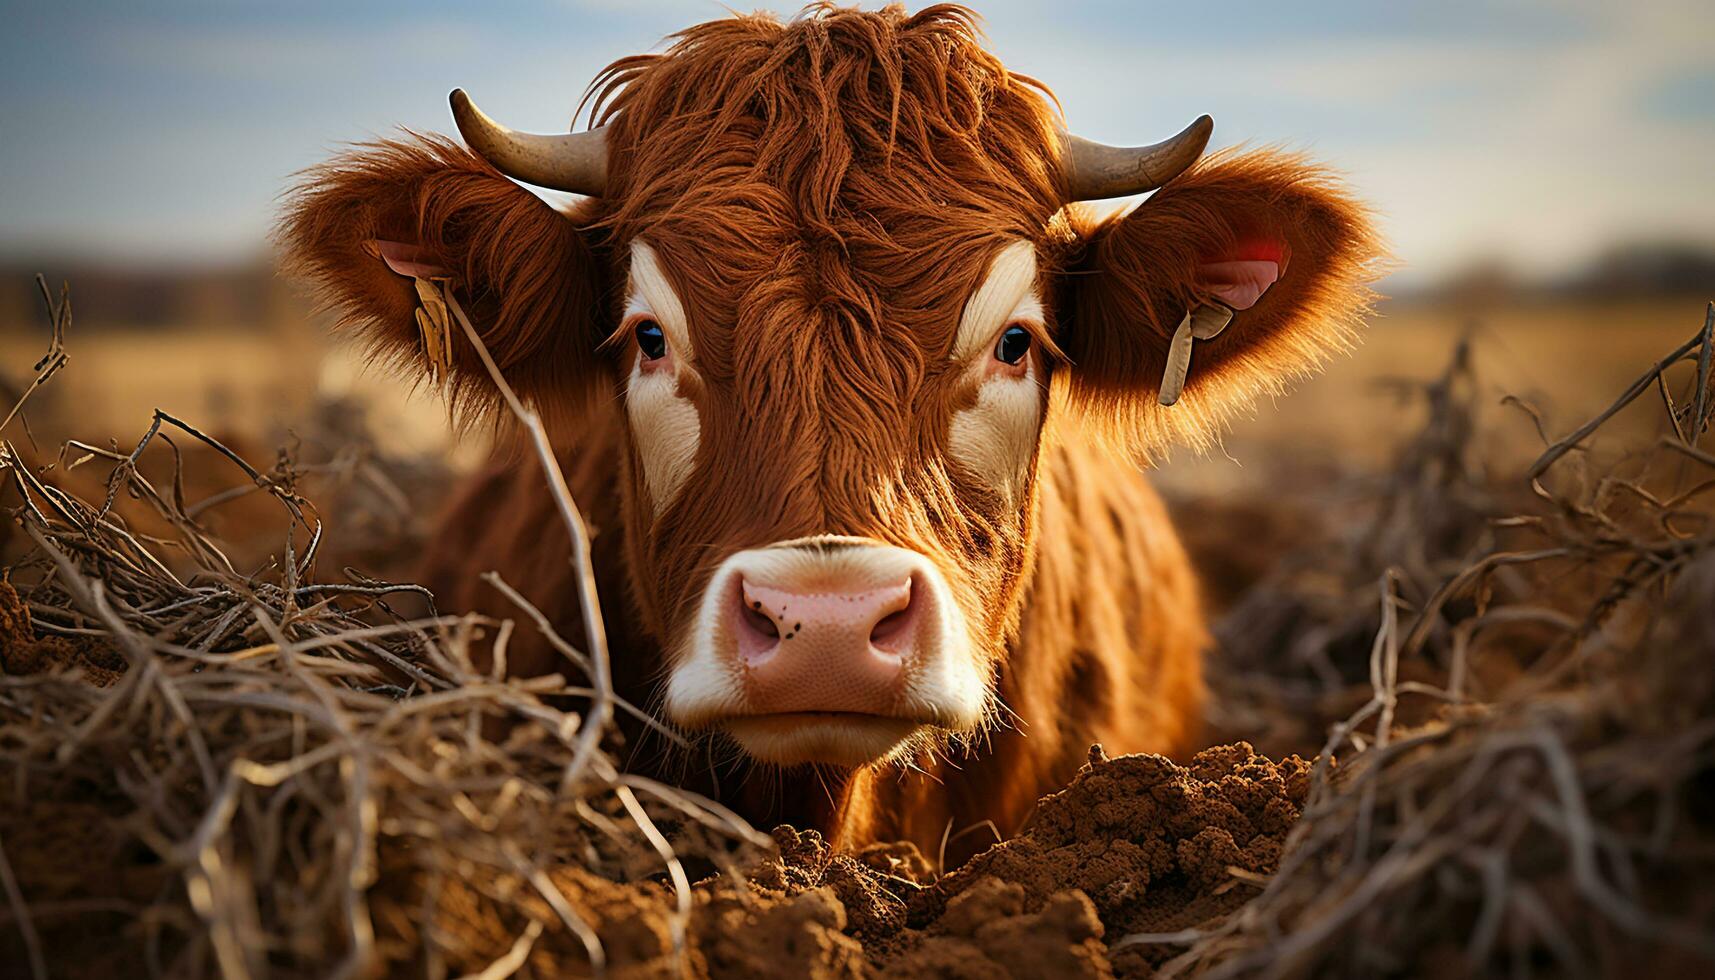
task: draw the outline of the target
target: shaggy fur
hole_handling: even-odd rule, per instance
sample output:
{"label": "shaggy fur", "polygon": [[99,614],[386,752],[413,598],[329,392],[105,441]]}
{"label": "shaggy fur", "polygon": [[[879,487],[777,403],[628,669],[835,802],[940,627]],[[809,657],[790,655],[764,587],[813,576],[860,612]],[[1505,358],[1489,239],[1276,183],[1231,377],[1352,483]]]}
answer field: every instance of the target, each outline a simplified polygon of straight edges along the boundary
{"label": "shaggy fur", "polygon": [[[1158,501],[1133,462],[1100,453],[1090,440],[1103,432],[1141,453],[1207,440],[1228,412],[1347,344],[1376,250],[1364,213],[1323,173],[1279,153],[1219,157],[1187,174],[1127,216],[1096,224],[1061,206],[1065,188],[1050,96],[982,50],[970,12],[950,6],[865,13],[817,5],[785,25],[757,14],[689,28],[665,52],[618,61],[593,86],[596,120],[609,126],[608,194],[560,216],[450,143],[423,138],[362,148],[306,176],[288,211],[281,241],[349,322],[395,354],[416,344],[409,281],[391,276],[363,245],[378,237],[417,243],[458,274],[458,288],[507,374],[581,443],[568,460],[574,493],[599,531],[595,548],[621,694],[652,702],[712,568],[734,551],[813,534],[860,535],[921,552],[943,569],[994,678],[989,725],[923,743],[909,770],[763,772],[706,741],[692,757],[641,747],[636,765],[686,777],[762,824],[783,819],[833,832],[847,843],[905,835],[933,853],[950,821],[955,832],[988,819],[1011,831],[1038,795],[1069,777],[1093,740],[1115,751],[1176,751],[1190,746],[1200,715],[1202,626],[1191,571]],[[1000,249],[1019,239],[1034,244],[1048,317],[1032,355],[1042,387],[1043,436],[1018,493],[1000,493],[948,458],[950,418],[977,398],[970,371],[951,357],[962,307]],[[511,612],[476,576],[496,568],[576,636],[575,594],[545,492],[529,467],[500,467],[471,485],[447,519],[427,574],[445,606]],[[685,491],[655,514],[624,413],[613,409],[636,349],[619,322],[629,245],[648,241],[684,306],[695,343],[677,382],[700,416],[701,441]],[[1291,252],[1285,276],[1218,339],[1198,343],[1184,400],[1170,411],[1154,404],[1170,333],[1189,303],[1202,298],[1194,267],[1259,236]],[[486,394],[466,351],[453,382],[466,406],[481,409]],[[551,650],[517,648],[515,672],[555,670]]]}

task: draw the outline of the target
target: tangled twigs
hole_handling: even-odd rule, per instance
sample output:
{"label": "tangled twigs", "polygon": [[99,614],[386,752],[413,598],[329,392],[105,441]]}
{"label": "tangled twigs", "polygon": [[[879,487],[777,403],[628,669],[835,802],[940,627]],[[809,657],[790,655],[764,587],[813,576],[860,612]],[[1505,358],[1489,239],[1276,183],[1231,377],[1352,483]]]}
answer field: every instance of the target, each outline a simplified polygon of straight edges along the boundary
{"label": "tangled twigs", "polygon": [[[1553,495],[1539,485],[1540,478],[1564,455],[1580,445],[1610,419],[1633,401],[1653,384],[1658,384],[1666,371],[1696,351],[1697,372],[1693,380],[1697,390],[1689,425],[1683,425],[1677,418],[1673,418],[1674,427],[1688,444],[1694,444],[1698,435],[1709,427],[1707,396],[1712,350],[1715,339],[1715,302],[1707,309],[1704,328],[1656,363],[1636,380],[1610,405],[1570,434],[1548,446],[1528,470],[1528,477],[1537,493],[1545,499],[1554,500]],[[1523,405],[1516,399],[1508,398],[1510,404]]]}
{"label": "tangled twigs", "polygon": [[[1240,913],[1200,931],[1131,939],[1181,947],[1158,974],[1219,977],[1420,972],[1450,942],[1462,970],[1479,974],[1534,960],[1573,977],[1610,974],[1646,956],[1667,971],[1715,960],[1715,938],[1701,884],[1715,869],[1715,839],[1691,810],[1683,789],[1715,776],[1715,639],[1706,623],[1715,602],[1715,530],[1703,500],[1715,483],[1715,455],[1696,445],[1710,425],[1715,305],[1709,306],[1701,330],[1644,372],[1611,405],[1561,439],[1551,439],[1524,472],[1523,512],[1494,522],[1502,537],[1449,574],[1412,608],[1399,605],[1396,570],[1382,576],[1382,606],[1370,647],[1370,699],[1331,729],[1304,814],[1291,833],[1277,873]],[[1631,452],[1605,472],[1591,436],[1652,385],[1662,393],[1667,436]],[[1516,656],[1512,682],[1494,691],[1473,691],[1471,679],[1479,665]],[[1450,705],[1413,729],[1398,728],[1389,714],[1422,696]],[[1444,664],[1446,684],[1399,680],[1408,664],[1419,674]],[[1669,372],[1691,363],[1689,390],[1676,405]],[[1550,478],[1577,450],[1581,479]],[[1356,734],[1373,720],[1375,737],[1367,743]],[[1681,460],[1703,472],[1652,463]]]}
{"label": "tangled twigs", "polygon": [[[474,664],[501,664],[516,622],[469,615],[400,618],[384,598],[412,589],[351,572],[347,583],[315,581],[315,557],[325,535],[313,504],[296,488],[290,459],[267,474],[192,425],[160,412],[132,452],[70,442],[60,458],[110,467],[106,499],[91,504],[0,441],[2,485],[32,551],[0,581],[0,831],[15,882],[0,910],[0,959],[41,960],[161,976],[218,970],[228,976],[386,973],[434,963],[474,970],[539,960],[601,972],[607,961],[600,931],[612,925],[588,905],[589,880],[623,881],[662,871],[675,899],[673,946],[682,953],[691,898],[681,848],[729,869],[773,844],[730,812],[680,791],[620,773],[607,752],[615,710],[660,724],[613,694],[593,583],[586,593],[590,650],[577,652],[510,585],[494,580],[590,685],[570,684],[561,676],[516,680]],[[185,499],[182,455],[168,434],[201,442],[253,492],[274,500],[288,518],[283,557],[256,574],[243,574],[197,518],[208,502]],[[506,922],[509,944],[496,949],[457,918],[473,906]],[[587,538],[550,455],[543,459],[587,573]],[[155,442],[172,449],[169,483],[152,482],[137,465]],[[93,948],[79,942],[91,933],[116,937]],[[159,520],[165,531],[139,531],[142,519]],[[520,906],[520,889],[547,904]]]}

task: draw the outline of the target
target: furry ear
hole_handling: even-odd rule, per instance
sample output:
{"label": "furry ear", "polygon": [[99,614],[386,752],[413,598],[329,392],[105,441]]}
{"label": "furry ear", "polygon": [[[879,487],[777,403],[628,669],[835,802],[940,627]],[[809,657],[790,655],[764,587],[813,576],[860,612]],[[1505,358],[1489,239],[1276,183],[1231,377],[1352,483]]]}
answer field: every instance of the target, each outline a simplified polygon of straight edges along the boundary
{"label": "furry ear", "polygon": [[[1332,175],[1293,155],[1261,151],[1213,155],[1128,213],[1081,230],[1086,250],[1065,281],[1059,343],[1071,359],[1071,401],[1102,433],[1145,459],[1177,443],[1208,449],[1234,414],[1319,367],[1333,354],[1349,350],[1374,297],[1368,285],[1379,276],[1384,253],[1365,207],[1345,194]],[[1174,405],[1171,376],[1173,338],[1188,315],[1201,310],[1177,344],[1191,353],[1182,395]]]}
{"label": "furry ear", "polygon": [[290,194],[278,236],[287,269],[314,284],[343,327],[362,332],[379,355],[417,375],[444,372],[453,406],[466,418],[498,408],[498,396],[479,358],[455,320],[437,338],[432,325],[419,323],[419,308],[436,297],[420,295],[413,277],[445,277],[509,383],[546,413],[582,403],[607,373],[606,358],[597,351],[601,338],[597,263],[574,221],[513,182],[466,149],[442,137],[413,137],[367,144],[304,173]]}

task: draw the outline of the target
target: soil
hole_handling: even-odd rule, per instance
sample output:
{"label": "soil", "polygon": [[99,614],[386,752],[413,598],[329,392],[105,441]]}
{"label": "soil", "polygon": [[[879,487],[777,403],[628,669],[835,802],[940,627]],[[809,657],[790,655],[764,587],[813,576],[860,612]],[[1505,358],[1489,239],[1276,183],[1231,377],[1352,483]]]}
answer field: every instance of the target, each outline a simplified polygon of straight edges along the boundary
{"label": "soil", "polygon": [[[1094,746],[1088,763],[1064,790],[1042,799],[1025,833],[981,853],[957,871],[937,878],[911,845],[883,845],[855,854],[834,853],[817,833],[776,828],[779,854],[737,875],[713,875],[695,887],[685,964],[698,977],[1145,977],[1179,950],[1172,944],[1127,939],[1136,934],[1173,933],[1210,922],[1238,908],[1275,869],[1287,833],[1298,817],[1309,783],[1309,764],[1295,756],[1276,764],[1238,743],[1203,751],[1186,767],[1149,754],[1109,758]],[[443,880],[437,886],[435,930],[454,971],[476,971],[502,957],[533,920],[550,923],[531,948],[528,962],[541,976],[588,971],[586,952],[532,889],[499,883]],[[673,892],[660,880],[615,884],[571,866],[550,872],[552,881],[598,932],[613,976],[675,976]],[[424,906],[425,890],[397,896],[396,915],[378,915],[380,932]],[[396,948],[421,949],[408,929]]]}
{"label": "soil", "polygon": [[81,641],[57,636],[36,637],[29,610],[5,576],[0,576],[0,674],[18,676],[70,669],[80,670],[84,680],[98,687],[107,687],[117,682],[127,667],[126,661],[111,645],[92,638],[85,638]]}

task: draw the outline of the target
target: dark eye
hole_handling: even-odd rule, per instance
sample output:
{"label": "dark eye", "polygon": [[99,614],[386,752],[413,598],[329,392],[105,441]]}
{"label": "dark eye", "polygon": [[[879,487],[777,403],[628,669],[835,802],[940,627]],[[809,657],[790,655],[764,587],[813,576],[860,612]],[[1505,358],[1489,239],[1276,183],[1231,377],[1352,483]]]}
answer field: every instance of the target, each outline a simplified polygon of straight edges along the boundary
{"label": "dark eye", "polygon": [[658,323],[652,320],[642,320],[634,327],[634,334],[639,347],[645,359],[652,361],[665,356],[667,349],[664,335]]}
{"label": "dark eye", "polygon": [[998,341],[994,351],[996,359],[1008,365],[1017,365],[1030,350],[1032,339],[1030,332],[1022,326],[1012,325],[1004,331]]}

